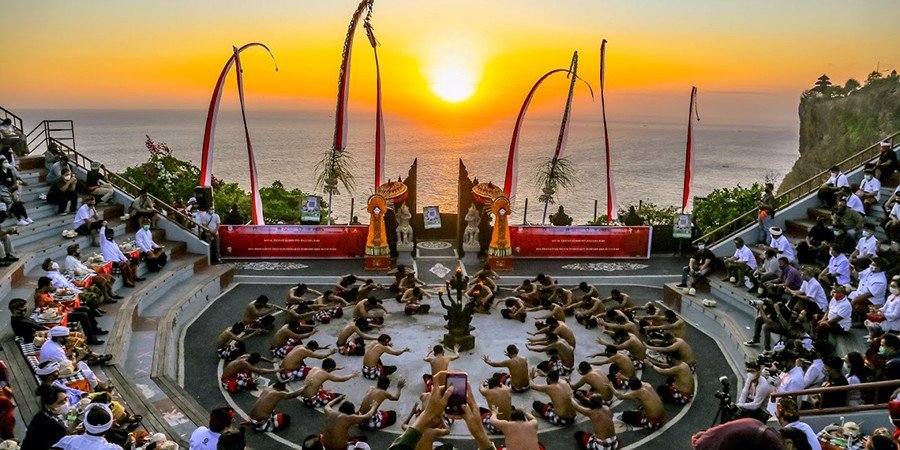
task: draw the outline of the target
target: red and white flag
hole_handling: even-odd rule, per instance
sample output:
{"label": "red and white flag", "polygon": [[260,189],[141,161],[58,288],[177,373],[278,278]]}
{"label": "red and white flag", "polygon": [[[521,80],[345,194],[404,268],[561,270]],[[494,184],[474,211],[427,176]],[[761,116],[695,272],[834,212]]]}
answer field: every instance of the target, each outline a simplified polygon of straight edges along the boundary
{"label": "red and white flag", "polygon": [[257,179],[258,175],[246,116],[243,83],[242,68],[238,48],[234,46],[234,57],[239,98],[248,156],[251,187],[251,194],[252,200],[251,209],[252,225],[264,225],[263,208]]}
{"label": "red and white flag", "polygon": [[605,104],[605,65],[606,45],[607,41],[604,39],[601,44],[600,59],[600,91],[602,118],[605,148],[606,171],[607,185],[607,215],[609,223],[618,219],[617,214],[617,205],[615,184],[612,177],[611,166],[611,158]]}
{"label": "red and white flag", "polygon": [[380,65],[377,50],[378,43],[374,35],[373,29],[367,17],[366,23],[364,24],[368,38],[373,49],[375,61],[376,69],[377,97],[376,95],[376,125],[375,148],[375,189],[388,180],[385,175],[385,166],[386,144],[385,132],[382,101],[382,91],[380,71]]}
{"label": "red and white flag", "polygon": [[[214,143],[217,115],[224,87],[228,73],[235,62],[235,54],[231,54],[229,58],[222,70],[217,80],[209,106],[205,127],[201,159],[200,176],[199,184],[206,187],[211,186],[212,180],[212,167],[214,151]],[[238,49],[236,54],[240,54],[244,50],[254,46],[259,46],[266,50],[275,62],[274,56],[269,48],[265,44],[255,42],[244,45]],[[277,61],[275,64],[275,70],[278,71]]]}
{"label": "red and white flag", "polygon": [[696,102],[697,100],[697,87],[692,87],[691,93],[687,134],[684,182],[682,208],[682,214],[686,210],[690,197],[690,193],[694,170],[693,139],[693,121],[695,117],[698,122],[700,120]]}
{"label": "red and white flag", "polygon": [[343,54],[339,77],[339,85],[335,118],[335,128],[333,146],[334,151],[343,151],[346,147],[348,128],[348,121],[347,117],[350,83],[351,62],[353,43],[355,32],[360,16],[367,8],[371,8],[373,0],[362,0],[359,4],[351,19],[343,48]]}

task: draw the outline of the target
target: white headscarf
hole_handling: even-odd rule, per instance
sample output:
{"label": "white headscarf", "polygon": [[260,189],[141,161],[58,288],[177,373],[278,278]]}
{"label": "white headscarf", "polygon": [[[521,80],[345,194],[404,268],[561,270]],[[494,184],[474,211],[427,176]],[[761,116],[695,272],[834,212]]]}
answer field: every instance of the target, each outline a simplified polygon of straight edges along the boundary
{"label": "white headscarf", "polygon": [[[113,415],[110,409],[106,404],[98,403],[90,403],[85,409],[83,416],[83,424],[86,432],[93,435],[102,435],[112,427],[113,421]],[[109,418],[107,422],[103,424],[92,424],[88,422],[88,415],[91,410],[96,408],[100,408],[108,414]]]}

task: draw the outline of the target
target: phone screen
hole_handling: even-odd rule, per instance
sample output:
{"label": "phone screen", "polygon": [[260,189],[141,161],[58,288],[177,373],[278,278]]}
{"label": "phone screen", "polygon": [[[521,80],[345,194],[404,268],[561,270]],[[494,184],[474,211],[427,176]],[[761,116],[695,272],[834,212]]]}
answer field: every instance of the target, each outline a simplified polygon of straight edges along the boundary
{"label": "phone screen", "polygon": [[461,406],[467,403],[467,375],[464,373],[451,373],[447,375],[446,382],[447,389],[451,391],[451,395],[446,408],[445,412],[450,415],[462,415],[463,413]]}

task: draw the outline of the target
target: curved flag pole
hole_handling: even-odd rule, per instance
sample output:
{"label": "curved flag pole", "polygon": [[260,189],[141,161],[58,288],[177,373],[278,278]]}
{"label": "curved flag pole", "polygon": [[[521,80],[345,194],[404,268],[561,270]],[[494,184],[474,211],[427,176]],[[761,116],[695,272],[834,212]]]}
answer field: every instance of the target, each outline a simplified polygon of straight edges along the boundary
{"label": "curved flag pole", "polygon": [[253,225],[264,225],[263,208],[257,180],[258,173],[250,137],[245,108],[245,100],[244,96],[242,68],[239,55],[239,49],[233,46],[238,91],[242,117],[248,154],[252,198],[251,211]]}
{"label": "curved flag pole", "polygon": [[607,40],[603,39],[601,44],[600,59],[600,93],[605,149],[607,188],[607,222],[612,222],[618,220],[617,213],[617,208],[616,191],[611,172],[611,161],[610,146],[607,123],[604,89],[605,85],[605,60]]}
{"label": "curved flag pole", "polygon": [[376,125],[375,148],[375,190],[387,180],[385,176],[385,166],[386,144],[382,103],[382,94],[380,68],[379,60],[377,50],[378,43],[374,35],[374,30],[370,20],[372,11],[370,9],[364,23],[364,27],[373,50],[375,60],[377,89],[376,104]]}
{"label": "curved flag pole", "polygon": [[[361,15],[368,9],[369,13],[366,20],[368,21],[375,0],[361,0],[351,19],[345,39],[342,54],[342,61],[339,74],[339,81],[335,120],[335,128],[333,141],[331,163],[333,169],[336,153],[345,150],[348,131],[347,110],[349,96],[352,47],[355,31]],[[332,200],[332,192],[328,192],[328,199],[327,223],[331,224]],[[379,95],[379,106],[380,104],[380,93]],[[373,34],[370,39],[374,38]]]}
{"label": "curved flag pole", "polygon": [[693,176],[694,161],[692,145],[693,145],[693,123],[694,117],[699,123],[700,119],[696,104],[698,91],[696,87],[692,87],[689,111],[685,163],[685,170],[683,191],[682,214],[685,211],[690,197],[690,193]]}
{"label": "curved flag pole", "polygon": [[[570,75],[575,75],[570,69],[553,69],[545,74],[537,80],[527,95],[521,107],[513,130],[508,157],[504,186],[504,195],[509,198],[511,205],[514,200],[517,183],[518,161],[518,149],[521,130],[525,115],[536,92],[540,85],[548,78],[555,73],[564,72]],[[593,98],[593,92],[588,83],[588,85]]]}
{"label": "curved flag pole", "polygon": [[[199,185],[206,187],[211,186],[212,182],[212,164],[214,149],[214,141],[217,115],[227,75],[232,66],[235,64],[235,54],[232,54],[226,63],[218,78],[211,98],[205,126],[203,146],[202,149],[201,169]],[[277,61],[271,51],[265,44],[254,42],[245,45],[237,49],[236,55],[251,47],[257,46],[261,47],[267,51],[275,64],[275,70],[278,71]]]}

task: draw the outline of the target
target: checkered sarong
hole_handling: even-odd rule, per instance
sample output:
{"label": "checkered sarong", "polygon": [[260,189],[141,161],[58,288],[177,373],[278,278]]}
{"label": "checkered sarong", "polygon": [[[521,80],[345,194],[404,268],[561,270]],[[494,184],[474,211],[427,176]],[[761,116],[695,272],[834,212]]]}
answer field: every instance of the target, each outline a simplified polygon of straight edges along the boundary
{"label": "checkered sarong", "polygon": [[[78,382],[86,380],[85,376],[80,371],[75,373],[69,377],[60,377],[58,380],[67,385]],[[37,369],[40,363],[37,354],[32,355],[25,355],[26,359],[31,367],[34,373]]]}

